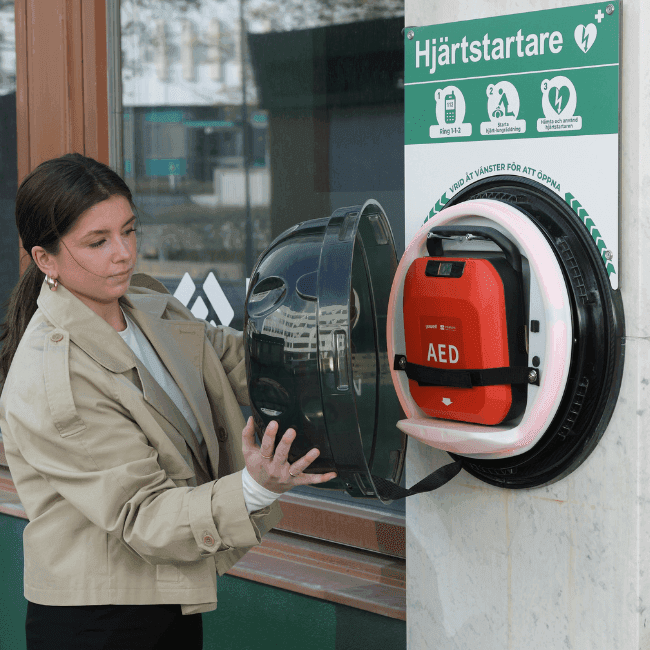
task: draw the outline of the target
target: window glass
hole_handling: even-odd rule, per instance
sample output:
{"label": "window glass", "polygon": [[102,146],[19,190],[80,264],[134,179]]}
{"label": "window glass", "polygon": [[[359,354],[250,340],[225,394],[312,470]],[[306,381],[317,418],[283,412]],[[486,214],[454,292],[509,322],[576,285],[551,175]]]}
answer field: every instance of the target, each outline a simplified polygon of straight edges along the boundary
{"label": "window glass", "polygon": [[0,297],[0,319],[5,320],[4,305],[18,279],[18,237],[15,225],[15,199],[17,188],[16,64],[14,1],[0,0],[0,149],[1,153],[0,158],[0,227],[4,233],[15,233],[14,237],[9,236],[0,238],[0,256],[4,262],[0,266],[0,286],[3,287]]}
{"label": "window glass", "polygon": [[375,198],[382,204],[392,224],[399,256],[404,249],[403,134],[403,1],[384,0],[121,0],[123,173],[133,191],[141,222],[140,245],[137,270],[155,276],[200,318],[242,329],[246,281],[257,258],[274,237],[300,221],[329,216],[335,209]]}
{"label": "window glass", "polygon": [[[2,232],[15,234],[0,238],[0,255],[4,262],[0,266],[0,321],[4,321],[6,315],[5,308],[9,296],[19,277],[18,235],[15,224],[15,198],[17,190],[17,133],[16,110],[16,63],[14,1],[0,0],[0,152],[0,226]],[[0,432],[0,443],[3,438]]]}

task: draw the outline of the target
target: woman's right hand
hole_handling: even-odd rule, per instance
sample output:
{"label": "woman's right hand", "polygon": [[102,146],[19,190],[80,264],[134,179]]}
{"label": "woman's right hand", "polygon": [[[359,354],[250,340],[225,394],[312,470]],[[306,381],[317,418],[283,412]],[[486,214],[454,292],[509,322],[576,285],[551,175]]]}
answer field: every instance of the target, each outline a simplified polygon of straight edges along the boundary
{"label": "woman's right hand", "polygon": [[323,483],[336,477],[336,472],[321,474],[305,474],[304,472],[320,453],[315,447],[302,457],[293,463],[288,463],[288,455],[292,444],[296,436],[295,430],[291,428],[284,433],[276,449],[275,442],[279,427],[277,421],[271,421],[265,430],[262,440],[261,446],[256,445],[253,418],[249,417],[246,425],[242,432],[242,445],[246,466],[252,478],[260,485],[273,492],[283,493],[299,485],[310,485]]}

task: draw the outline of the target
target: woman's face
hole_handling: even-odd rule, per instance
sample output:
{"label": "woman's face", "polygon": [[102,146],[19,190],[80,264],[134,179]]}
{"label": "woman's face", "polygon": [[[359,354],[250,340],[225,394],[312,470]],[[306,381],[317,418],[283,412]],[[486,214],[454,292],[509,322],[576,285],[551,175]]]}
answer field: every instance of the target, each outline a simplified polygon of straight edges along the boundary
{"label": "woman's face", "polygon": [[135,216],[126,197],[115,195],[82,213],[73,227],[61,240],[59,254],[49,257],[52,262],[52,270],[49,274],[56,279],[68,290],[90,307],[113,303],[127,291],[136,261],[137,256],[135,226]]}

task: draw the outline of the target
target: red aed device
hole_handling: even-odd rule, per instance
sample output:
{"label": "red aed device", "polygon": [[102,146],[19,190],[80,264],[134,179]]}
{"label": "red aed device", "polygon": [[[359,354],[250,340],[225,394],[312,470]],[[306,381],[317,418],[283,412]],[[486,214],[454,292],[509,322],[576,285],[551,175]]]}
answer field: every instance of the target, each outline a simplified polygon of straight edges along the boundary
{"label": "red aed device", "polygon": [[[525,409],[529,376],[527,353],[521,256],[516,246],[495,228],[469,227],[435,228],[430,232],[427,247],[432,256],[416,259],[409,268],[404,282],[403,305],[406,359],[401,361],[408,376],[411,395],[420,408],[431,417],[489,425],[496,425],[521,415]],[[490,239],[501,247],[506,256],[466,257],[445,257],[440,239],[460,236],[470,239]]]}

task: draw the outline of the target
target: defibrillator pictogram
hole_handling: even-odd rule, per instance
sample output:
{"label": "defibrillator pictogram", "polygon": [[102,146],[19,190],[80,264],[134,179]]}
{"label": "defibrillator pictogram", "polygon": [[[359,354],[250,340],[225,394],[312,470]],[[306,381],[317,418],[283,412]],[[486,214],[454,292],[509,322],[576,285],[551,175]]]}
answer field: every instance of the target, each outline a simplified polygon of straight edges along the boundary
{"label": "defibrillator pictogram", "polygon": [[576,27],[574,32],[574,36],[577,46],[585,53],[587,53],[594,43],[597,36],[597,27],[592,23],[585,25],[581,24]]}
{"label": "defibrillator pictogram", "polygon": [[565,76],[561,75],[549,79],[544,79],[541,84],[542,98],[542,107],[545,117],[537,120],[537,132],[545,132],[577,131],[582,129],[582,117],[574,115],[577,103],[577,95],[575,87],[571,80]]}

